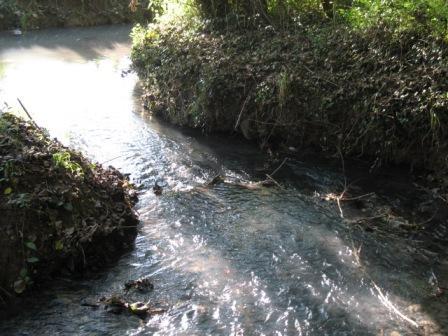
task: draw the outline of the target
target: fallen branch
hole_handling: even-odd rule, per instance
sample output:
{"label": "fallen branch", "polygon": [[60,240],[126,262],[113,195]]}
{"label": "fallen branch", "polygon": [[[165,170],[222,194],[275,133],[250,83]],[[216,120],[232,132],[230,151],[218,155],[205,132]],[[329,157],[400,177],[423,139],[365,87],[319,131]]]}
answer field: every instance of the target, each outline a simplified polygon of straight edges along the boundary
{"label": "fallen branch", "polygon": [[270,180],[280,188],[283,189],[283,188],[273,177],[268,174],[265,175],[268,177],[269,181]]}
{"label": "fallen branch", "polygon": [[345,198],[341,198],[341,201],[352,201],[357,200],[371,196],[376,195],[374,194],[376,193],[372,192],[370,193],[369,193],[362,195],[354,197]]}
{"label": "fallen branch", "polygon": [[100,164],[103,165],[112,161],[116,159],[122,158],[123,157],[127,155],[125,154],[126,155],[121,155],[105,161]]}
{"label": "fallen branch", "polygon": [[340,201],[344,196],[348,189],[347,182],[347,180],[345,168],[345,163],[343,155],[341,150],[339,146],[338,148],[338,152],[341,158],[342,171],[344,179],[344,188],[342,192],[336,199],[337,203],[340,213],[340,217],[343,218],[344,218],[344,216]]}
{"label": "fallen branch", "polygon": [[371,220],[380,219],[385,217],[389,215],[386,213],[383,214],[380,214],[375,216],[367,217],[358,218],[354,220],[346,220],[350,223],[358,223]]}
{"label": "fallen branch", "polygon": [[272,176],[276,173],[281,169],[288,159],[289,158],[285,158],[282,162],[282,163],[269,175]]}
{"label": "fallen branch", "polygon": [[30,120],[33,125],[37,128],[40,129],[40,128],[31,116],[30,114],[24,105],[18,97],[17,99],[18,101],[24,111]]}
{"label": "fallen branch", "polygon": [[377,291],[381,302],[387,307],[404,320],[416,328],[419,328],[419,324],[415,321],[411,319],[398,310],[383,293],[380,287],[371,279],[370,279],[374,287]]}
{"label": "fallen branch", "polygon": [[12,297],[14,296],[5,289],[1,287],[0,286],[0,290],[6,294],[7,296]]}
{"label": "fallen branch", "polygon": [[340,195],[340,196],[336,198],[337,203],[339,210],[341,219],[342,218],[344,218],[344,216],[340,201],[343,196],[343,194]]}

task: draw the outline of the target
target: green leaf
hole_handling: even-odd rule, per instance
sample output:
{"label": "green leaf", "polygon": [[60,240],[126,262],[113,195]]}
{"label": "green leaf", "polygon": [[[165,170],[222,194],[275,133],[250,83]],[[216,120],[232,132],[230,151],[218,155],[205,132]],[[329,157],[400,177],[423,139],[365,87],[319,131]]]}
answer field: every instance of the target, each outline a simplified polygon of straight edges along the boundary
{"label": "green leaf", "polygon": [[24,244],[30,249],[33,250],[35,250],[36,252],[37,248],[34,242],[29,241]]}
{"label": "green leaf", "polygon": [[20,279],[14,282],[14,291],[18,294],[20,294],[24,292],[26,288],[26,284],[24,280]]}
{"label": "green leaf", "polygon": [[58,251],[63,250],[64,245],[63,245],[62,241],[59,240],[55,242],[55,249]]}
{"label": "green leaf", "polygon": [[64,232],[66,236],[70,236],[74,233],[75,229],[74,227],[69,227],[71,228],[67,228],[65,231],[64,229]]}
{"label": "green leaf", "polygon": [[8,195],[12,193],[12,191],[13,191],[11,187],[9,187],[4,190],[4,195]]}
{"label": "green leaf", "polygon": [[30,263],[36,263],[40,260],[36,257],[31,257],[27,259],[27,262]]}
{"label": "green leaf", "polygon": [[21,278],[25,278],[26,277],[28,273],[26,268],[22,268],[20,272],[20,276]]}
{"label": "green leaf", "polygon": [[66,203],[65,202],[64,207],[67,211],[72,211],[73,209],[73,207],[71,203]]}

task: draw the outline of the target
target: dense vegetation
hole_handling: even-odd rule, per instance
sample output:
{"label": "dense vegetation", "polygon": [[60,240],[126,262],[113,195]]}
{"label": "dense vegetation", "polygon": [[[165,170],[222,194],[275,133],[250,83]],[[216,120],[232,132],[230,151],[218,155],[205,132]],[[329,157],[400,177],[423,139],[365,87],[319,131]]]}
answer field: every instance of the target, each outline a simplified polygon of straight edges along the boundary
{"label": "dense vegetation", "polygon": [[146,89],[145,104],[153,111],[175,123],[204,129],[243,133],[245,137],[259,140],[264,147],[278,144],[313,147],[334,153],[342,152],[345,156],[367,156],[375,167],[384,163],[402,163],[446,173],[448,114],[448,73],[447,60],[448,4],[443,0],[397,1],[363,0],[343,1],[296,1],[292,0],[240,1],[197,0],[183,4],[184,14],[175,16],[169,9],[152,25],[134,28],[133,61]]}
{"label": "dense vegetation", "polygon": [[0,317],[5,303],[16,295],[23,292],[33,285],[63,272],[67,275],[80,276],[85,268],[99,268],[115,258],[120,251],[131,246],[136,235],[137,219],[131,208],[136,200],[129,182],[117,171],[111,168],[105,169],[88,161],[80,154],[62,146],[59,142],[50,139],[44,130],[8,114],[0,114],[0,211],[2,215],[0,219]]}
{"label": "dense vegetation", "polygon": [[341,24],[359,29],[363,29],[380,25],[387,25],[391,30],[402,31],[411,29],[429,32],[435,35],[447,37],[448,29],[448,3],[443,0],[244,0],[240,1],[228,0],[197,0],[190,5],[196,6],[203,17],[222,19],[234,15],[242,17],[249,17],[253,15],[258,15],[267,23],[279,28],[287,28],[300,22],[304,24],[328,22],[332,24]]}
{"label": "dense vegetation", "polygon": [[49,27],[72,26],[87,26],[104,24],[128,22],[136,20],[142,22],[152,19],[152,12],[147,9],[148,1],[143,1],[132,12],[128,6],[129,0],[107,0],[95,1],[73,0],[52,1],[48,0],[41,1],[21,0],[0,0],[0,30],[18,28],[25,29],[35,29]]}

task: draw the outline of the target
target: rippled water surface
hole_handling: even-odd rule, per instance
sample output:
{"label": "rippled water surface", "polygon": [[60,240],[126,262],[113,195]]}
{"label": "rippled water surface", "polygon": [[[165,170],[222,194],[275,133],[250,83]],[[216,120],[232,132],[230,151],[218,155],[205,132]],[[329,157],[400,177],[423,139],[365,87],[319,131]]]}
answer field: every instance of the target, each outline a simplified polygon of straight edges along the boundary
{"label": "rippled water surface", "polygon": [[[409,252],[404,252],[395,240],[379,239],[360,230],[355,230],[341,220],[336,206],[323,201],[314,194],[331,192],[343,179],[336,170],[309,163],[290,160],[276,176],[283,188],[264,188],[249,190],[233,184],[220,184],[213,188],[196,188],[219,173],[237,181],[257,181],[264,177],[262,171],[271,172],[280,162],[266,166],[267,159],[252,146],[227,138],[214,138],[188,134],[153,120],[142,112],[137,101],[138,88],[136,75],[122,73],[129,68],[129,26],[116,26],[85,29],[50,30],[18,36],[4,35],[0,36],[0,102],[6,101],[17,110],[16,98],[20,97],[36,121],[64,143],[81,150],[97,162],[110,164],[131,175],[133,182],[140,186],[140,201],[137,206],[141,220],[140,231],[133,251],[121,258],[118,264],[91,279],[80,281],[56,280],[51,288],[38,296],[35,305],[18,317],[0,324],[0,335],[355,335],[418,334],[414,328],[394,311],[393,307],[409,316],[408,307],[423,297],[421,292],[432,269],[429,262],[421,263]],[[155,290],[147,295],[129,294],[129,299],[139,301],[151,300],[154,305],[167,308],[167,312],[144,321],[132,316],[112,314],[80,305],[83,300],[95,301],[102,296],[121,292],[125,281],[145,276],[153,279]],[[163,197],[155,197],[151,188],[158,179],[167,184]],[[354,253],[354,242],[364,250],[364,268],[360,268]],[[432,318],[420,311],[420,319]]]}

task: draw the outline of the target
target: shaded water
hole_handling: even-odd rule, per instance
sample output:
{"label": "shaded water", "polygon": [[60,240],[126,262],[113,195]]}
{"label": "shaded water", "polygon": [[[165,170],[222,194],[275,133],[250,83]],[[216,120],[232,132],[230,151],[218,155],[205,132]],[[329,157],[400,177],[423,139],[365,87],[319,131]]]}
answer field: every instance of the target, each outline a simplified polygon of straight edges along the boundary
{"label": "shaded water", "polygon": [[[99,163],[108,162],[131,176],[133,182],[140,186],[140,200],[137,206],[141,221],[140,231],[133,251],[119,260],[118,264],[90,279],[78,282],[57,279],[50,289],[39,294],[31,308],[18,317],[0,323],[0,335],[377,335],[388,335],[396,331],[408,335],[417,334],[417,330],[392,310],[391,305],[417,321],[431,320],[431,314],[422,310],[416,315],[407,309],[413,303],[420,302],[429,295],[427,282],[436,261],[418,259],[401,241],[381,238],[349,226],[342,221],[336,206],[321,201],[315,194],[334,191],[343,178],[337,170],[311,163],[289,161],[276,177],[285,188],[249,190],[231,184],[222,184],[207,190],[194,189],[219,173],[240,181],[259,181],[263,169],[270,173],[275,167],[265,167],[267,159],[250,145],[226,138],[207,138],[182,132],[150,118],[142,112],[137,101],[138,91],[137,78],[132,74],[124,76],[122,72],[129,67],[129,26],[116,26],[85,29],[48,30],[17,37],[5,35],[0,37],[0,100],[16,106],[16,97],[20,97],[37,122],[65,144],[78,148]],[[150,276],[156,289],[148,295],[129,294],[130,300],[142,301],[149,300],[156,305],[168,308],[167,312],[145,321],[124,315],[118,316],[79,305],[83,300],[95,301],[101,296],[121,292],[126,280]],[[156,198],[151,188],[158,179],[167,183],[165,195]],[[353,251],[354,242],[363,249],[363,262],[368,276],[359,266]]]}

